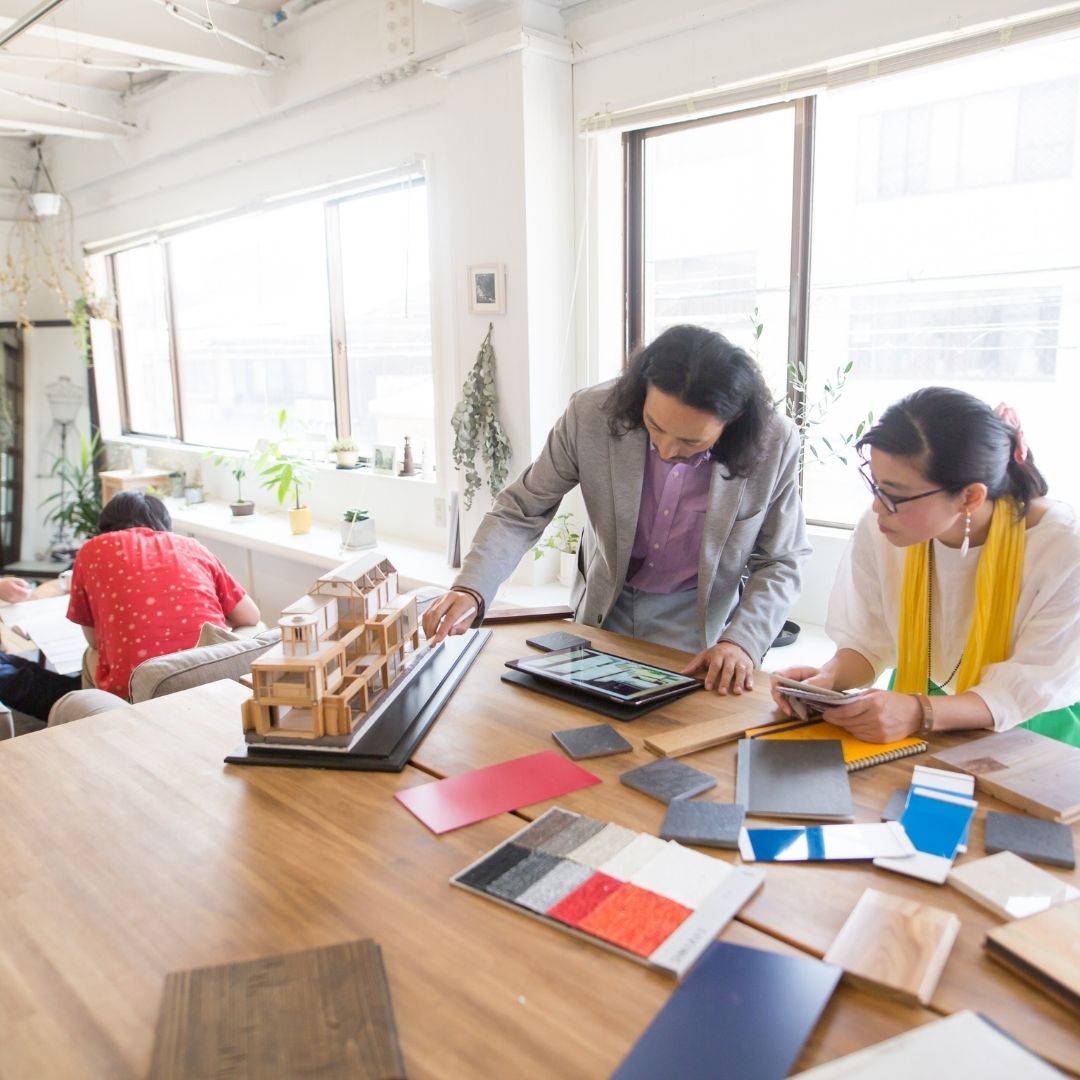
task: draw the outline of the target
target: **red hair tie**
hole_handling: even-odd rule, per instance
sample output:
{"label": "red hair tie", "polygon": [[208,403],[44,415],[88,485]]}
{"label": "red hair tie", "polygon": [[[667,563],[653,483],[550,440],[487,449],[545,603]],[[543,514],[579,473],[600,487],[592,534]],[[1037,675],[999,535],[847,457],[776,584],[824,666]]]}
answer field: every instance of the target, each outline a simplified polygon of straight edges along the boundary
{"label": "red hair tie", "polygon": [[1018,416],[1012,407],[1002,402],[994,410],[995,415],[1013,429],[1016,442],[1013,458],[1017,463],[1022,464],[1026,461],[1028,454],[1028,446]]}

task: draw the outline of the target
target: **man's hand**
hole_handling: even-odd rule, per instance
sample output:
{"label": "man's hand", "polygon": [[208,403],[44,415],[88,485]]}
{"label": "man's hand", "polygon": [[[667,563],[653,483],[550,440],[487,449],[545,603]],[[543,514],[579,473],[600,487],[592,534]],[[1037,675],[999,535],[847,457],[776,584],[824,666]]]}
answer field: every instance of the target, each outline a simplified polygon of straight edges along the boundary
{"label": "man's hand", "polygon": [[753,690],[754,664],[750,656],[740,647],[731,642],[723,641],[701,652],[682,670],[682,674],[691,675],[706,669],[704,685],[706,689],[725,695],[729,693],[740,694],[745,690]]}
{"label": "man's hand", "polygon": [[477,604],[473,597],[466,593],[457,591],[450,591],[428,607],[421,620],[424,633],[430,644],[435,645],[442,641],[449,635],[461,635],[468,629],[477,611]]}
{"label": "man's hand", "polygon": [[864,697],[845,705],[828,707],[823,710],[825,719],[849,732],[857,738],[874,743],[886,743],[898,741],[917,732],[922,725],[922,709],[916,697],[912,695],[883,690],[873,690]]}
{"label": "man's hand", "polygon": [[0,600],[12,603],[24,601],[30,598],[32,589],[27,581],[13,577],[0,578]]}

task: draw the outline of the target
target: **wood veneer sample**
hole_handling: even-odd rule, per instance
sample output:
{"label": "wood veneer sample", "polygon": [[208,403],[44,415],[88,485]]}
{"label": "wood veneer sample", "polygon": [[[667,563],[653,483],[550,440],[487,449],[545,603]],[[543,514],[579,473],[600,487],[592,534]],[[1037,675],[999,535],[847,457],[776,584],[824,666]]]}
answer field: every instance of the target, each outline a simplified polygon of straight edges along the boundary
{"label": "wood veneer sample", "polygon": [[946,881],[955,888],[1005,920],[1029,917],[1080,897],[1080,890],[1009,851],[1004,851],[965,863],[952,869]]}
{"label": "wood veneer sample", "polygon": [[679,757],[740,739],[748,729],[761,723],[761,717],[751,712],[736,712],[716,719],[683,727],[678,729],[649,736],[643,740],[643,747],[662,757]]}
{"label": "wood veneer sample", "polygon": [[308,1076],[345,1076],[386,1080],[405,1076],[381,952],[375,941],[361,940],[245,962],[171,973],[166,978],[149,1077],[153,1080],[193,1080],[197,1077],[265,1078]]}
{"label": "wood veneer sample", "polygon": [[1024,979],[1076,1011],[1080,1013],[1080,900],[1073,901],[1031,917],[1007,923],[990,931],[983,944],[989,955],[1010,968]]}
{"label": "wood veneer sample", "polygon": [[824,957],[826,962],[841,965],[852,983],[881,990],[904,1001],[927,1005],[931,999],[961,926],[959,918],[954,913],[868,888],[862,895]]}
{"label": "wood veneer sample", "polygon": [[929,755],[928,760],[974,775],[976,787],[1037,817],[1070,824],[1080,819],[1080,749],[1022,728],[1015,729],[981,738]]}

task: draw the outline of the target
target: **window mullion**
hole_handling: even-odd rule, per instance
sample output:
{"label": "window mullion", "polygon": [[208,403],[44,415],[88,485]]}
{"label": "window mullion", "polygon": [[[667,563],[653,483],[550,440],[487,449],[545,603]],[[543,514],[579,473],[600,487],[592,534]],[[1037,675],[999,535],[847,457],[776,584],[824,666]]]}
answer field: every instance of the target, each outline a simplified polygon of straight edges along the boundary
{"label": "window mullion", "polygon": [[112,331],[113,334],[117,369],[118,385],[120,392],[120,417],[121,431],[126,434],[132,430],[128,383],[126,367],[127,363],[124,336],[120,331],[123,324],[123,309],[117,282],[114,254],[107,258],[108,277],[108,285],[111,295],[116,298],[116,316]]}
{"label": "window mullion", "polygon": [[[795,102],[794,148],[792,203],[792,219],[786,396],[789,415],[803,428],[805,422],[805,389],[808,372],[807,359],[813,171],[815,98],[807,97]],[[800,489],[803,484],[803,461],[800,465]]]}
{"label": "window mullion", "polygon": [[624,136],[624,293],[626,305],[624,315],[625,338],[624,343],[624,364],[634,348],[642,342],[644,331],[644,204],[645,196],[643,138],[640,132],[631,132]]}
{"label": "window mullion", "polygon": [[326,244],[332,359],[333,392],[337,437],[342,438],[351,434],[351,417],[346,344],[345,312],[339,203],[330,201],[325,207]]}
{"label": "window mullion", "polygon": [[176,429],[176,437],[180,442],[184,441],[183,415],[181,393],[181,380],[179,366],[179,355],[174,308],[174,295],[170,245],[166,241],[162,246],[163,273],[165,286],[165,310],[167,325],[174,409],[174,421]]}

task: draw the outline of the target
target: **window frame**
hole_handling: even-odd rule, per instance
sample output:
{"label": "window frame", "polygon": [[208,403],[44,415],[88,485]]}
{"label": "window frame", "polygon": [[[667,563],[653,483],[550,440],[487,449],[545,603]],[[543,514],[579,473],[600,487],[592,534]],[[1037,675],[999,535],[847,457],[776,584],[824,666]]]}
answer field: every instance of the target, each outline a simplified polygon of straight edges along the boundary
{"label": "window frame", "polygon": [[[116,256],[126,251],[151,244],[159,245],[165,291],[166,336],[170,377],[172,386],[175,435],[140,431],[132,426],[123,327],[123,315],[118,302],[116,319],[112,328],[122,436],[195,446],[204,446],[185,438],[181,392],[182,375],[175,314],[175,298],[170,246],[172,237],[262,211],[272,211],[298,202],[316,202],[322,204],[326,264],[330,335],[328,360],[330,364],[335,437],[341,439],[352,435],[348,370],[340,213],[340,206],[349,200],[393,190],[405,184],[423,186],[425,198],[429,196],[427,171],[420,162],[403,169],[370,177],[367,181],[336,185],[319,193],[302,193],[267,200],[259,209],[246,208],[240,212],[214,214],[163,235],[153,233],[97,253],[104,257],[108,286],[113,296],[117,295]],[[433,384],[436,376],[434,369],[435,343],[431,340]],[[429,230],[427,242],[430,251],[431,235]]]}

